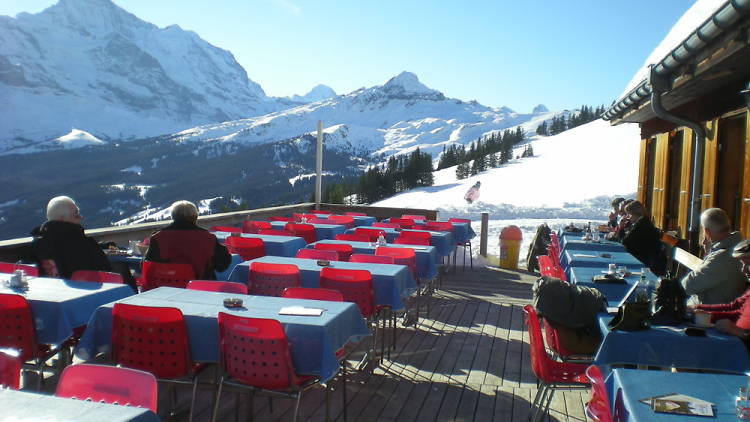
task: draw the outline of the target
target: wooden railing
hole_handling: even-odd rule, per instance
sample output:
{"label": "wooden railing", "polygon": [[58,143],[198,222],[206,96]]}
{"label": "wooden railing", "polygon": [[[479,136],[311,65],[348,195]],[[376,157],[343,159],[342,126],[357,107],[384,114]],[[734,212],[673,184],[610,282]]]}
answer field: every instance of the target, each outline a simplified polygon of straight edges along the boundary
{"label": "wooden railing", "polygon": [[[315,203],[303,203],[292,205],[215,214],[199,216],[198,221],[199,226],[209,229],[211,226],[240,224],[243,220],[264,220],[271,216],[291,215],[292,213],[309,212],[315,208]],[[163,227],[171,223],[171,219],[162,221],[92,229],[86,230],[86,234],[94,238],[98,241],[114,242],[120,245],[127,245],[129,240],[141,240]],[[439,213],[435,210],[419,209],[410,209],[345,205],[335,204],[321,204],[320,209],[336,213],[353,212],[362,212],[375,217],[379,220],[392,217],[399,217],[404,213],[425,215],[429,219],[437,219]],[[28,257],[31,237],[26,237],[0,241],[0,261],[7,262],[14,262]]]}

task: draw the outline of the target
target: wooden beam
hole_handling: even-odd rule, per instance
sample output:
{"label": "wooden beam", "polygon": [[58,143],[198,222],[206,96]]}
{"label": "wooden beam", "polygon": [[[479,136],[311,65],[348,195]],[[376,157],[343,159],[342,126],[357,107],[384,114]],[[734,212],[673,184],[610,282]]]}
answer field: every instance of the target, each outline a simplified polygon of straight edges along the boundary
{"label": "wooden beam", "polygon": [[487,257],[488,235],[488,213],[484,212],[485,213],[481,213],[481,220],[480,243],[480,255]]}

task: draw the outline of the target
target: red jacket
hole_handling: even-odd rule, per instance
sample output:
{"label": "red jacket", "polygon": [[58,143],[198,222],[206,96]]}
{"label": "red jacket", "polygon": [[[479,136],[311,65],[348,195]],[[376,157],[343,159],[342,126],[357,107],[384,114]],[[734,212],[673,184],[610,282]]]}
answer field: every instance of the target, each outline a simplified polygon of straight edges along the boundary
{"label": "red jacket", "polygon": [[[711,321],[715,322],[722,319],[728,319],[736,323],[741,315],[744,307],[750,297],[750,288],[745,291],[743,295],[731,302],[726,304],[705,304],[699,305],[695,308],[709,312],[711,316]],[[750,309],[748,309],[748,315],[750,318]]]}

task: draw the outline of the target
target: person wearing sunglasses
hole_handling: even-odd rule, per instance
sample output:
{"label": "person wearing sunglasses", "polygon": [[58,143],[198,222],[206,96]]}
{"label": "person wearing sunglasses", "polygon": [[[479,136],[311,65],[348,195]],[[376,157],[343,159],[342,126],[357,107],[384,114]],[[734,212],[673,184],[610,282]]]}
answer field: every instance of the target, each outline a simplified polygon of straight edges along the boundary
{"label": "person wearing sunglasses", "polygon": [[47,222],[32,230],[33,240],[31,246],[32,260],[38,263],[41,275],[53,277],[70,278],[73,273],[78,270],[112,271],[111,265],[96,240],[85,235],[84,230],[81,224],[83,218],[79,208],[73,199],[67,196],[58,196],[53,198],[48,202],[46,210]]}

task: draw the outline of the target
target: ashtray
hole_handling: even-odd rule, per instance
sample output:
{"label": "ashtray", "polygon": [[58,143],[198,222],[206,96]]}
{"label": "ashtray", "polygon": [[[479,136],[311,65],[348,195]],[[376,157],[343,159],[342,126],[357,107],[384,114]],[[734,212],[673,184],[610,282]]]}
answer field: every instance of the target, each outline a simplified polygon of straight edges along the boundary
{"label": "ashtray", "polygon": [[223,302],[225,307],[230,308],[239,308],[243,306],[243,300],[240,298],[225,298]]}
{"label": "ashtray", "polygon": [[317,260],[317,265],[319,266],[326,267],[331,265],[331,262],[328,260]]}
{"label": "ashtray", "polygon": [[602,253],[600,256],[604,258],[611,258],[611,254],[607,253]]}

